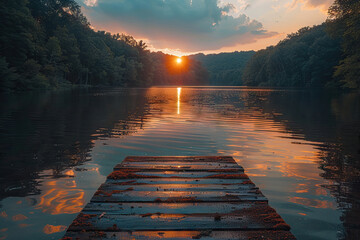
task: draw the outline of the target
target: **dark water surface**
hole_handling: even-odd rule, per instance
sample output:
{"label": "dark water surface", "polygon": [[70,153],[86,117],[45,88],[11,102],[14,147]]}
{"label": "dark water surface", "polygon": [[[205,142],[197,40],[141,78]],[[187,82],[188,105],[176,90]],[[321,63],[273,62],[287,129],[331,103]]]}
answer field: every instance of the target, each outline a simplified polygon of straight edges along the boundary
{"label": "dark water surface", "polygon": [[127,155],[232,155],[243,166],[250,177],[268,198],[269,202],[292,227],[292,231],[298,239],[360,239],[360,95],[356,93],[333,93],[286,90],[213,88],[153,88],[145,89],[88,90],[56,93],[34,93],[19,95],[0,96],[0,239],[58,239],[111,171],[114,165],[122,161]]}

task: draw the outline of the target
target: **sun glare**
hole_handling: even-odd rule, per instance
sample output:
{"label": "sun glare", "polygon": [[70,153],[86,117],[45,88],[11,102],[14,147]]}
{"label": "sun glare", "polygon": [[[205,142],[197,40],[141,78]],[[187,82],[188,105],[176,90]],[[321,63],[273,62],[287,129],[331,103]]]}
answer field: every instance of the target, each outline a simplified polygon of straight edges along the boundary
{"label": "sun glare", "polygon": [[176,61],[178,64],[182,63],[182,59],[180,57],[176,59]]}
{"label": "sun glare", "polygon": [[181,89],[183,88],[179,87],[177,89],[177,113],[179,116],[180,112],[181,97]]}

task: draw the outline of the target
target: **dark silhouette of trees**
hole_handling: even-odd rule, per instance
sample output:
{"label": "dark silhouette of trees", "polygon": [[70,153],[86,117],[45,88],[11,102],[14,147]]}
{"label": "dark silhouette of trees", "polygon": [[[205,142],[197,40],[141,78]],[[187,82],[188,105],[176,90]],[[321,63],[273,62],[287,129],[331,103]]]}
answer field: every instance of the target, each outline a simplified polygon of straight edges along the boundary
{"label": "dark silhouette of trees", "polygon": [[238,85],[284,87],[293,87],[316,88],[328,87],[337,88],[360,88],[360,2],[357,0],[336,0],[333,5],[329,8],[329,17],[327,21],[319,26],[307,27],[302,28],[295,33],[290,34],[276,45],[256,52],[246,52],[209,55],[198,54],[192,57],[202,62],[205,67],[208,68],[210,75],[210,83],[214,85]]}
{"label": "dark silhouette of trees", "polygon": [[[2,32],[0,40],[0,91],[9,91],[28,90],[42,88],[55,88],[80,85],[123,86],[145,87],[153,85],[158,85],[162,82],[169,84],[178,84],[180,75],[189,84],[203,84],[206,80],[206,71],[201,64],[193,60],[188,64],[188,68],[182,68],[181,72],[174,74],[166,70],[166,62],[157,60],[163,58],[163,53],[152,53],[146,49],[146,44],[142,41],[136,41],[133,37],[122,34],[112,34],[102,31],[95,32],[81,12],[79,5],[73,0],[3,0],[0,8]],[[164,71],[164,79],[155,78],[159,69]]]}
{"label": "dark silhouette of trees", "polygon": [[339,39],[330,37],[325,31],[326,27],[324,24],[318,26],[301,28],[298,32],[288,35],[286,39],[282,40],[278,44],[259,51],[251,58],[244,70],[243,75],[243,80],[245,85],[256,86],[297,87],[318,87],[331,86],[335,84],[332,79],[334,67],[340,59],[341,53]]}
{"label": "dark silhouette of trees", "polygon": [[201,62],[205,68],[209,71],[209,81],[210,85],[221,85],[234,86],[243,85],[242,73],[246,65],[249,60],[255,53],[255,51],[243,51],[239,52],[235,51],[237,52],[203,55],[205,54],[198,54],[190,56],[191,58]]}
{"label": "dark silhouette of trees", "polygon": [[199,54],[183,58],[183,64],[175,64],[176,57],[159,52],[150,52],[143,41],[137,41],[131,36],[123,34],[113,34],[102,31],[95,32],[81,12],[79,5],[73,0],[3,0],[0,9],[2,32],[0,39],[0,91],[13,91],[43,88],[57,88],[78,85],[145,87],[156,85],[202,85],[208,83],[212,85],[238,85],[317,88],[322,87],[349,88],[360,88],[360,2],[356,0],[336,0],[329,10],[329,17],[326,23],[312,27],[304,27],[297,32],[290,34],[276,45],[259,51],[237,52],[205,55]]}
{"label": "dark silhouette of trees", "polygon": [[360,17],[360,2],[357,0],[336,0],[329,9],[329,18],[327,22],[329,27],[329,32],[334,36],[341,36],[342,40],[341,42],[342,50],[342,57],[333,76],[340,81],[345,87],[352,88],[360,88]]}

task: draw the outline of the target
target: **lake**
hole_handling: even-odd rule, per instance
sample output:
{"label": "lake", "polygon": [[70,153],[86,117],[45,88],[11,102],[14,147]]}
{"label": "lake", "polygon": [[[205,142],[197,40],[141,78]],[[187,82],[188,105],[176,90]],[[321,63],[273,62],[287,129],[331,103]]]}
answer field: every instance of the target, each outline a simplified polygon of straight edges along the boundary
{"label": "lake", "polygon": [[62,237],[67,227],[82,209],[115,165],[129,155],[164,155],[232,155],[269,200],[269,204],[291,225],[293,234],[299,239],[360,239],[360,94],[354,92],[340,93],[317,91],[212,87],[161,87],[145,89],[78,90],[59,92],[29,93],[0,96],[0,239],[58,239]]}

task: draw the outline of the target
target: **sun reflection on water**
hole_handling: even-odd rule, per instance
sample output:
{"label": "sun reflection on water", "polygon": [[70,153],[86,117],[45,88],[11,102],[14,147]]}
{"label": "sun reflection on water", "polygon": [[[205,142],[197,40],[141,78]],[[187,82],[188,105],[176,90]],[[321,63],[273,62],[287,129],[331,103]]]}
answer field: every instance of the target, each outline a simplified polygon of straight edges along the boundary
{"label": "sun reflection on water", "polygon": [[177,114],[180,115],[181,98],[181,92],[182,88],[180,87],[178,87],[177,90]]}
{"label": "sun reflection on water", "polygon": [[[320,233],[316,227],[317,220],[321,220],[324,229],[334,236],[335,227],[340,223],[336,202],[326,186],[332,184],[332,173],[339,171],[337,164],[320,165],[328,155],[328,149],[333,149],[332,144],[327,148],[323,147],[329,131],[319,130],[322,126],[317,124],[314,132],[312,115],[303,120],[299,110],[295,110],[288,96],[261,89],[241,91],[230,89],[199,89],[186,87],[154,88],[144,90],[132,90],[121,99],[115,91],[108,94],[96,96],[96,101],[88,101],[92,104],[96,102],[101,110],[98,119],[91,115],[81,122],[92,122],[90,133],[84,128],[74,127],[77,131],[66,131],[66,134],[76,134],[74,138],[87,139],[91,136],[93,162],[98,168],[90,170],[89,162],[83,163],[87,170],[81,170],[78,164],[67,171],[63,170],[60,175],[55,177],[51,170],[45,170],[46,178],[40,174],[39,183],[39,194],[31,198],[31,205],[25,199],[16,199],[12,202],[3,203],[5,211],[0,210],[0,223],[7,223],[0,230],[0,237],[10,231],[9,236],[17,233],[14,227],[7,229],[10,225],[23,227],[31,221],[42,218],[47,221],[37,225],[30,228],[39,230],[43,233],[61,237],[60,231],[73,220],[75,214],[79,212],[105,178],[111,171],[113,166],[126,156],[136,155],[232,155],[245,168],[246,172],[266,196],[277,210],[292,227],[295,234],[302,234],[304,226],[300,224],[306,222],[313,237]],[[178,183],[175,190],[163,191],[164,197],[181,197],[179,190],[188,186]],[[67,222],[51,222],[54,218],[59,219],[58,214],[67,214]],[[329,121],[332,125],[331,116],[320,122],[325,125]],[[162,235],[180,237],[175,233],[167,232]],[[197,235],[190,231],[185,236],[189,238]],[[68,119],[82,120],[82,115]],[[182,168],[181,163],[175,163],[173,167]],[[317,112],[327,108],[311,108]],[[329,172],[329,176],[326,180],[322,174]],[[161,216],[153,215],[158,218],[173,217],[177,216]],[[174,203],[167,208],[179,208]],[[23,213],[28,219],[17,216]],[[88,106],[95,112],[95,106]],[[84,154],[79,147],[79,155]],[[27,211],[21,209],[28,205]],[[315,136],[309,137],[309,132]],[[320,114],[313,115],[320,118]]]}

